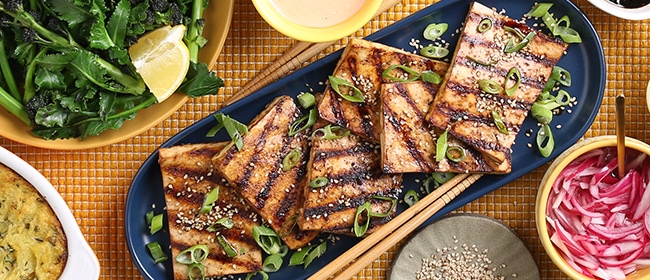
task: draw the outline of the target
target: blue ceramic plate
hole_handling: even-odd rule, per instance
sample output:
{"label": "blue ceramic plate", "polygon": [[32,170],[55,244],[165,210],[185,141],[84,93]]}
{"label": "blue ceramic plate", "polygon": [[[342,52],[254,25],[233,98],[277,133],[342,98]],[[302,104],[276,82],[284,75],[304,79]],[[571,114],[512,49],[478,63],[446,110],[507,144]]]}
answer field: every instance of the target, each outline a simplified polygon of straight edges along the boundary
{"label": "blue ceramic plate", "polygon": [[[567,89],[579,102],[572,109],[572,113],[565,113],[554,118],[553,123],[562,125],[561,129],[554,128],[556,148],[550,158],[541,157],[535,148],[530,148],[526,145],[531,143],[535,146],[534,137],[527,137],[524,132],[530,129],[537,130],[536,121],[531,118],[527,119],[513,149],[512,173],[505,175],[489,175],[482,178],[426,222],[430,223],[445,214],[541,166],[579,140],[591,125],[599,109],[603,96],[606,75],[603,50],[598,36],[590,22],[576,6],[567,0],[553,0],[554,5],[550,10],[557,15],[568,15],[571,20],[571,26],[581,34],[584,43],[571,45],[559,65],[571,72],[573,84]],[[158,153],[154,152],[143,164],[132,182],[127,196],[125,225],[128,247],[134,262],[146,279],[172,279],[171,260],[160,264],[154,264],[145,246],[148,242],[156,240],[167,250],[170,238],[162,232],[149,236],[144,216],[154,203],[160,211],[165,203],[158,161]],[[266,104],[279,95],[296,95],[311,88],[315,91],[323,91],[322,83],[333,71],[342,51],[338,51],[301,69],[220,111],[246,124],[262,110]],[[407,50],[413,50],[409,43],[413,38],[426,42],[421,33],[428,24],[438,22],[447,22],[450,30],[442,37],[453,44],[449,47],[454,50],[457,37],[450,36],[455,29],[461,27],[469,8],[470,0],[446,0],[430,6],[366,38]],[[334,245],[330,245],[324,255],[316,260],[306,269],[299,267],[283,267],[280,271],[270,274],[271,279],[304,279],[355,244],[359,240],[351,237],[343,237]],[[224,131],[213,138],[205,138],[206,133],[217,123],[213,117],[209,116],[184,130],[161,146],[165,147],[189,143],[200,143],[229,140]],[[483,4],[505,10],[510,17],[518,19],[531,9],[536,0],[510,1],[484,0]],[[408,175],[404,177],[405,189],[419,189],[424,175]],[[403,211],[405,206],[401,205],[398,211]]]}

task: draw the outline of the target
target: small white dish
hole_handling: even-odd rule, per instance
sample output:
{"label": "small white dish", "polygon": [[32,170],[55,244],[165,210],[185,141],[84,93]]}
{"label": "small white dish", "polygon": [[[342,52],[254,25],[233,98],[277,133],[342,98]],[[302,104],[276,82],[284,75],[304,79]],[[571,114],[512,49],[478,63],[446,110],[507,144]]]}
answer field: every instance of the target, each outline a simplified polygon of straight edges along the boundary
{"label": "small white dish", "polygon": [[588,0],[591,4],[595,6],[601,10],[606,12],[614,16],[625,19],[632,20],[639,20],[650,19],[650,4],[637,8],[626,8],[615,4],[609,0]]}
{"label": "small white dish", "polygon": [[[538,268],[530,252],[514,231],[498,220],[485,216],[474,214],[464,213],[462,214],[450,214],[431,224],[421,229],[407,241],[393,261],[389,279],[396,280],[416,279],[416,272],[421,270],[423,259],[433,260],[433,255],[438,260],[456,254],[461,255],[474,253],[478,255],[485,250],[487,256],[491,261],[490,265],[493,275],[502,275],[505,279],[530,280],[539,280],[540,276]],[[467,264],[472,265],[469,257]],[[462,248],[467,245],[467,250]],[[448,250],[446,254],[444,247]]]}
{"label": "small white dish", "polygon": [[62,197],[49,181],[36,169],[16,155],[4,148],[0,146],[0,162],[14,171],[34,186],[39,193],[44,197],[58,218],[61,223],[66,236],[68,253],[66,264],[59,280],[75,280],[80,279],[89,280],[98,279],[100,270],[98,259],[85,239],[71,211]]}

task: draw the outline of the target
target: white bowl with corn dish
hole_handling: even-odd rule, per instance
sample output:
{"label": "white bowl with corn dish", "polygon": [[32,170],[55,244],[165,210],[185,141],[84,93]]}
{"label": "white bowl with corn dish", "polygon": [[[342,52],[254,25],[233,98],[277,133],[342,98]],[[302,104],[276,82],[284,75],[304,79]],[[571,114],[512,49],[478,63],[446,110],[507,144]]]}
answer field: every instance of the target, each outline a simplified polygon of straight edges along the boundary
{"label": "white bowl with corn dish", "polygon": [[75,219],[63,198],[47,179],[33,167],[16,155],[0,146],[0,257],[3,261],[0,279],[58,279],[62,280],[83,279],[98,279],[100,268],[97,258],[82,234]]}

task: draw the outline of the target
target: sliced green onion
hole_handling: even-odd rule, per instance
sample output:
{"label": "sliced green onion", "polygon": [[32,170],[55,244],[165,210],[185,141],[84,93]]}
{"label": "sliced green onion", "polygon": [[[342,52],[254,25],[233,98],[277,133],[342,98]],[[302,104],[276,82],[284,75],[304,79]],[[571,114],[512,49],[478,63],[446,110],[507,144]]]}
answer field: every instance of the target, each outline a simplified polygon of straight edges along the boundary
{"label": "sliced green onion", "polygon": [[543,157],[549,157],[554,149],[554,139],[549,124],[544,124],[538,131],[536,138],[536,142],[538,149]]}
{"label": "sliced green onion", "polygon": [[221,230],[225,228],[225,229],[229,229],[233,228],[235,223],[232,219],[225,217],[223,217],[211,225],[206,228],[206,231],[211,232],[216,232]]}
{"label": "sliced green onion", "polygon": [[494,81],[493,80],[485,79],[480,79],[477,81],[480,89],[485,92],[488,93],[494,94],[498,94],[504,91],[503,87]]}
{"label": "sliced green onion", "polygon": [[420,200],[419,195],[416,191],[412,190],[408,190],[404,195],[404,201],[409,207],[412,206]]}
{"label": "sliced green onion", "polygon": [[219,234],[218,236],[217,234],[217,242],[224,251],[228,257],[232,258],[237,256],[238,255],[236,250],[233,246],[226,238],[224,235]]}
{"label": "sliced green onion", "polygon": [[440,184],[443,184],[447,182],[457,175],[455,173],[447,172],[435,172],[431,174],[431,178],[436,182]]}
{"label": "sliced green onion", "polygon": [[154,263],[158,263],[166,261],[168,257],[163,251],[160,245],[157,241],[153,241],[151,242],[146,244],[147,247],[151,255],[154,260]]}
{"label": "sliced green onion", "polygon": [[446,56],[450,53],[449,49],[445,48],[445,47],[429,45],[420,49],[420,54],[423,56],[430,58],[442,58]]}
{"label": "sliced green onion", "polygon": [[428,70],[424,71],[423,71],[420,76],[423,82],[424,81],[430,83],[436,84],[440,84],[442,81],[442,79],[440,75],[432,71]]}
{"label": "sliced green onion", "polygon": [[511,38],[508,42],[504,50],[505,53],[512,53],[517,52],[526,46],[533,39],[537,32],[531,31],[516,45],[514,44],[514,40]]}
{"label": "sliced green onion", "polygon": [[[335,92],[344,99],[351,102],[360,103],[365,101],[363,93],[355,86],[350,82],[342,78],[334,76],[329,76],[330,85]],[[342,92],[341,86],[349,88],[348,89],[347,93]],[[350,92],[351,90],[352,94],[346,94]]]}
{"label": "sliced green onion", "polygon": [[267,227],[263,226],[254,226],[252,231],[253,237],[256,242],[266,253],[270,255],[279,253],[282,249],[282,243],[279,236],[271,229]]}
{"label": "sliced green onion", "polygon": [[432,23],[428,25],[427,26],[423,32],[423,36],[425,39],[433,41],[441,36],[446,32],[448,28],[448,24],[446,23]]}
{"label": "sliced green onion", "polygon": [[269,280],[269,277],[267,273],[263,271],[258,271],[254,272],[248,273],[245,279],[246,280],[251,280],[252,278],[253,277],[259,273],[262,277],[262,280]]}
{"label": "sliced green onion", "polygon": [[186,264],[201,263],[208,257],[209,253],[209,249],[207,245],[201,244],[197,244],[186,249],[182,251],[176,256],[175,261],[182,264]]}
{"label": "sliced green onion", "polygon": [[570,19],[567,15],[563,15],[559,20],[558,19],[552,29],[552,33],[554,36],[558,36],[567,32],[567,31],[570,27],[571,21],[570,23]]}
{"label": "sliced green onion", "polygon": [[445,130],[438,138],[436,144],[436,162],[439,162],[443,160],[448,147],[447,138],[448,130]]}
{"label": "sliced green onion", "polygon": [[289,261],[289,266],[304,265],[304,269],[316,258],[322,255],[326,251],[327,247],[327,243],[324,242],[318,245],[309,245],[299,249],[292,254]]}
{"label": "sliced green onion", "polygon": [[199,279],[204,280],[206,275],[205,267],[200,263],[193,263],[188,266],[188,275],[190,280]]}
{"label": "sliced green onion", "polygon": [[[328,124],[326,126],[316,130],[312,133],[312,137],[321,137],[326,140],[333,140],[342,138],[347,137],[350,133],[350,131],[342,127],[334,125]],[[322,136],[318,135],[322,134]]]}
{"label": "sliced green onion", "polygon": [[531,113],[534,118],[541,123],[546,125],[551,123],[553,116],[551,109],[546,108],[542,103],[536,102],[532,105],[531,109]]}
{"label": "sliced green onion", "polygon": [[248,134],[248,130],[247,126],[226,115],[222,113],[218,113],[213,116],[217,119],[217,124],[205,135],[208,137],[213,137],[221,128],[225,128],[228,134],[234,143],[238,150],[241,150],[243,146],[243,142],[242,135]]}
{"label": "sliced green onion", "polygon": [[581,43],[582,41],[580,34],[575,30],[571,28],[567,28],[567,30],[563,33],[559,35],[562,40],[566,43]]}
{"label": "sliced green onion", "polygon": [[[416,71],[404,65],[396,64],[397,65],[392,65],[388,67],[383,71],[382,72],[382,76],[387,79],[390,80],[398,82],[411,82],[416,80],[419,78],[420,74]],[[407,73],[409,77],[408,79],[404,79],[390,75],[392,74],[389,73],[395,69],[400,69]]]}
{"label": "sliced green onion", "polygon": [[492,27],[492,20],[489,18],[483,18],[479,23],[477,27],[477,31],[480,33],[483,33],[489,31]]}
{"label": "sliced green onion", "polygon": [[216,186],[216,187],[206,194],[201,208],[199,212],[203,214],[208,213],[213,210],[213,205],[217,200],[219,196],[219,186]]}
{"label": "sliced green onion", "polygon": [[295,227],[297,223],[298,215],[294,214],[284,221],[283,225],[282,226],[278,235],[281,237],[287,236],[288,235],[292,232]]}
{"label": "sliced green onion", "polygon": [[262,266],[262,270],[268,273],[275,272],[276,272],[281,268],[283,261],[282,257],[280,255],[274,254],[266,257],[263,262]]}
{"label": "sliced green onion", "polygon": [[309,252],[304,260],[304,268],[306,268],[310,265],[313,260],[319,257],[323,254],[324,254],[327,248],[327,244],[328,243],[324,242],[322,243],[310,250],[309,251]]}
{"label": "sliced green onion", "polygon": [[163,228],[163,214],[161,213],[162,214],[158,214],[152,217],[150,227],[150,234],[154,234],[159,231]]}
{"label": "sliced green onion", "polygon": [[147,225],[151,225],[152,220],[155,215],[154,211],[152,210],[148,211],[145,215],[145,217],[147,224]]}
{"label": "sliced green onion", "polygon": [[557,95],[555,98],[555,102],[559,104],[561,106],[566,106],[570,104],[571,102],[572,97],[571,96],[567,91],[563,90],[558,90]]}
{"label": "sliced green onion", "polygon": [[441,184],[435,180],[432,176],[430,176],[426,178],[423,184],[425,189],[425,191],[428,195],[429,194],[440,186]]}
{"label": "sliced green onion", "polygon": [[312,94],[308,92],[301,92],[297,97],[298,102],[301,107],[305,109],[306,109],[313,106],[315,103],[315,96]]}
{"label": "sliced green onion", "polygon": [[566,87],[571,86],[572,82],[571,76],[570,72],[563,68],[558,66],[554,66],[550,77],[548,78],[560,83],[561,85],[568,86]]}
{"label": "sliced green onion", "polygon": [[371,204],[369,200],[360,205],[357,209],[355,214],[353,231],[354,231],[356,237],[360,237],[364,235],[368,229],[370,224],[370,220]]}
{"label": "sliced green onion", "polygon": [[466,155],[465,150],[458,146],[449,146],[446,152],[446,155],[448,159],[456,163],[461,162],[466,158]]}
{"label": "sliced green onion", "polygon": [[317,109],[311,109],[308,114],[301,117],[295,121],[290,125],[288,135],[290,136],[294,136],[303,131],[309,128],[314,125],[318,117],[318,113]]}
{"label": "sliced green onion", "polygon": [[311,188],[320,188],[326,186],[329,182],[328,178],[326,177],[320,176],[322,177],[317,177],[311,180],[309,184]]}
{"label": "sliced green onion", "polygon": [[[509,71],[506,77],[504,85],[505,91],[508,96],[510,96],[515,93],[518,89],[521,83],[521,74],[518,68],[516,67],[512,67]],[[511,87],[507,87],[508,81],[509,81],[514,78],[515,82]]]}
{"label": "sliced green onion", "polygon": [[392,197],[380,196],[371,196],[370,199],[374,199],[386,201],[390,202],[391,204],[390,208],[384,213],[380,213],[370,210],[370,217],[381,217],[379,218],[385,217],[392,213],[392,212],[395,208],[397,203],[397,199]]}
{"label": "sliced green onion", "polygon": [[525,14],[524,16],[536,18],[540,18],[544,16],[548,12],[550,8],[553,4],[551,3],[537,3],[532,7],[530,11]]}
{"label": "sliced green onion", "polygon": [[497,64],[498,62],[498,60],[491,61],[487,62],[482,61],[476,58],[469,56],[467,56],[468,59],[480,65],[485,66],[493,66]]}
{"label": "sliced green onion", "polygon": [[503,29],[515,35],[520,39],[524,39],[526,37],[520,29],[507,26],[503,26]]}
{"label": "sliced green onion", "polygon": [[295,148],[285,156],[282,161],[282,169],[283,171],[287,171],[291,169],[297,165],[300,161],[302,156],[302,150],[299,148]]}
{"label": "sliced green onion", "polygon": [[491,113],[492,115],[493,121],[495,125],[500,132],[504,134],[509,134],[508,130],[499,113],[495,110],[494,109]]}

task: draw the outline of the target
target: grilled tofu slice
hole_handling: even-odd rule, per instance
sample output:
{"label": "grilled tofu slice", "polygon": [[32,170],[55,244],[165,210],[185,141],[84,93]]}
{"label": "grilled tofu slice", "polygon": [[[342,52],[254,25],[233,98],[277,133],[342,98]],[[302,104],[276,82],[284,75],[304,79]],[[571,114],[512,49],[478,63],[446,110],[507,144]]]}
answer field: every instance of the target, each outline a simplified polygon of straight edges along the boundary
{"label": "grilled tofu slice", "polygon": [[[320,187],[307,187],[304,194],[305,200],[303,210],[298,219],[298,225],[304,230],[316,230],[326,232],[349,235],[354,235],[353,228],[356,210],[363,204],[369,200],[373,212],[388,214],[384,217],[377,217],[371,218],[366,236],[379,226],[389,221],[395,214],[395,209],[390,201],[379,199],[375,197],[390,198],[396,202],[401,191],[401,174],[383,174],[380,164],[379,144],[368,141],[338,126],[330,125],[335,134],[340,136],[336,139],[326,139],[321,129],[314,131],[307,174],[308,182],[325,178],[327,182]],[[323,126],[327,123],[321,120],[314,127]]]}
{"label": "grilled tofu slice", "polygon": [[[206,270],[206,276],[211,277],[252,272],[260,270],[262,265],[262,254],[252,235],[252,228],[260,223],[256,213],[214,169],[211,162],[211,158],[222,150],[228,143],[212,143],[208,144],[191,144],[159,149],[159,162],[162,174],[171,245],[172,259],[178,256],[180,252],[194,245],[203,244],[207,245],[210,253],[203,263]],[[219,196],[209,213],[200,213],[206,194],[218,187]],[[172,261],[173,265],[174,279],[188,279],[187,270],[187,265]],[[234,257],[229,257],[217,240],[218,235],[224,236],[238,255]],[[231,219],[235,225],[230,229],[225,228],[214,231],[216,222],[222,218]]]}
{"label": "grilled tofu slice", "polygon": [[[318,235],[317,231],[302,231],[295,225],[303,199],[303,188],[306,183],[306,157],[309,150],[307,133],[304,131],[294,136],[288,136],[290,125],[301,117],[301,113],[290,96],[280,96],[273,100],[248,126],[248,134],[242,136],[243,148],[240,150],[232,143],[213,159],[214,166],[238,191],[244,198],[259,214],[268,225],[279,234],[287,246],[292,249],[301,248]],[[294,150],[299,150],[300,159],[297,164],[288,170],[283,170],[282,165],[283,159]]]}
{"label": "grilled tofu slice", "polygon": [[[544,87],[552,71],[566,49],[567,44],[556,38],[552,38],[475,1],[471,6],[456,48],[451,68],[443,80],[440,90],[427,117],[428,122],[441,129],[449,129],[449,133],[484,154],[498,164],[511,158],[511,148],[528,112]],[[521,75],[520,84],[511,96],[503,92],[496,94],[483,92],[478,85],[478,80],[490,80],[507,88],[514,88],[515,80],[511,79],[506,83],[506,78],[511,69],[518,69]],[[516,43],[521,40],[517,33],[526,36],[532,32],[536,34],[527,45],[518,51],[506,53],[504,51],[510,38]],[[494,122],[493,111],[500,116],[507,129],[507,133],[501,132]],[[492,21],[492,27],[483,33],[479,32],[477,27],[484,18]]]}
{"label": "grilled tofu slice", "polygon": [[382,129],[381,136],[381,158],[382,168],[385,173],[420,173],[443,172],[466,173],[507,173],[511,170],[510,162],[506,160],[502,163],[496,163],[486,158],[482,154],[466,144],[452,136],[448,136],[448,145],[458,147],[464,151],[465,159],[458,161],[453,161],[445,156],[441,161],[436,161],[436,148],[437,136],[445,131],[437,130],[426,121],[425,117],[433,102],[439,87],[438,85],[420,81],[407,83],[395,83],[382,85],[381,102],[381,110],[383,114],[380,125]]}
{"label": "grilled tofu slice", "polygon": [[[380,130],[379,123],[381,118],[379,101],[381,83],[394,82],[382,76],[383,71],[393,65],[404,65],[418,72],[429,70],[443,75],[448,67],[447,63],[431,60],[422,56],[406,52],[402,50],[381,44],[355,38],[350,40],[341,57],[333,74],[337,77],[342,78],[355,85],[364,94],[364,102],[358,103],[348,101],[342,98],[328,85],[325,90],[323,98],[318,107],[320,117],[330,122],[346,128],[358,135],[375,142],[380,142]],[[398,68],[391,71],[391,76],[407,79],[409,75]]]}

